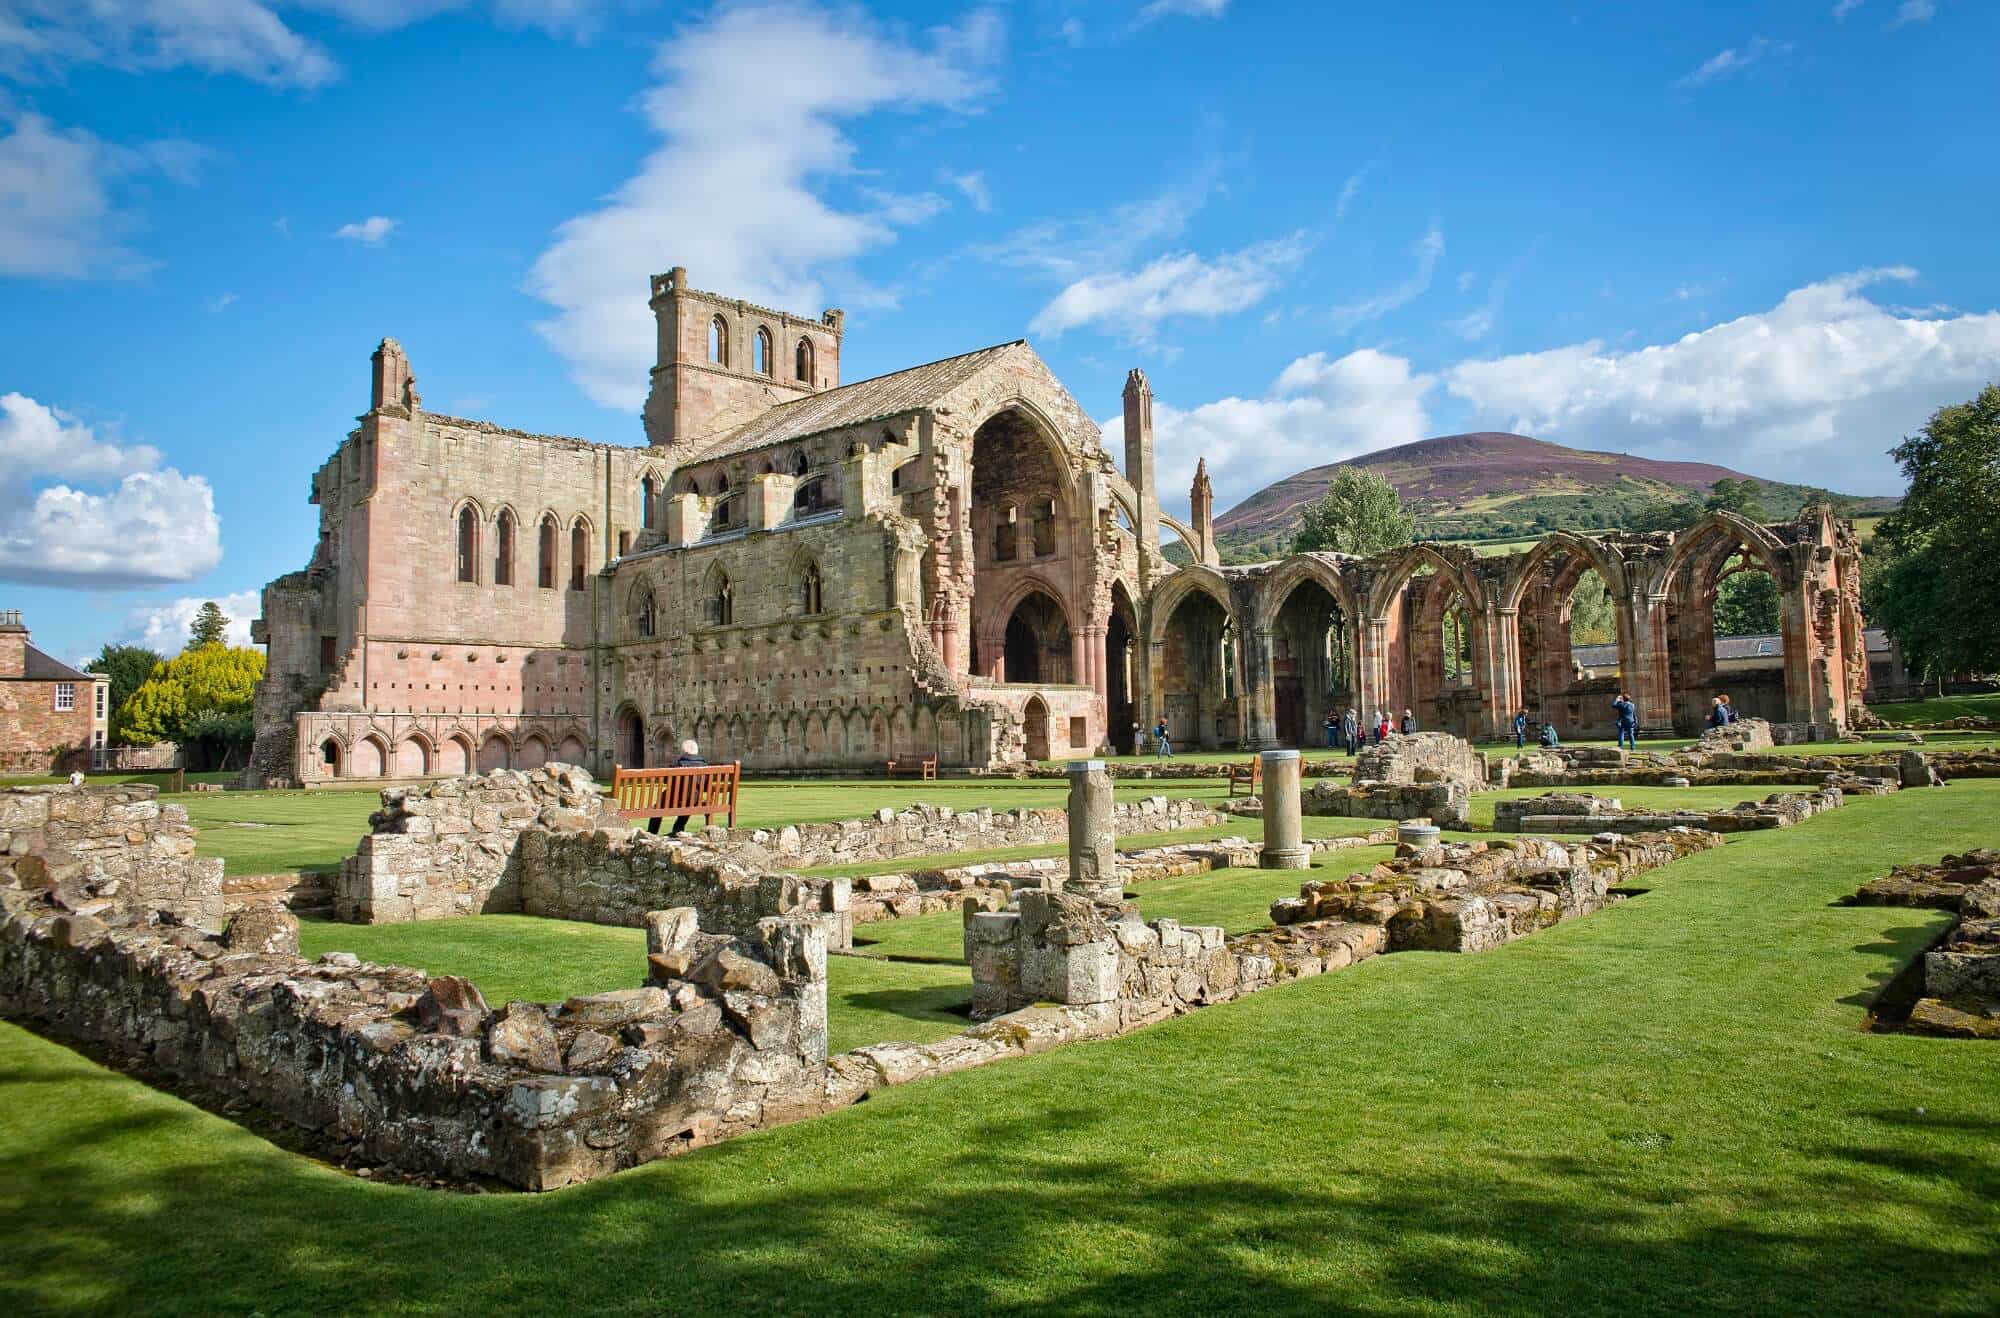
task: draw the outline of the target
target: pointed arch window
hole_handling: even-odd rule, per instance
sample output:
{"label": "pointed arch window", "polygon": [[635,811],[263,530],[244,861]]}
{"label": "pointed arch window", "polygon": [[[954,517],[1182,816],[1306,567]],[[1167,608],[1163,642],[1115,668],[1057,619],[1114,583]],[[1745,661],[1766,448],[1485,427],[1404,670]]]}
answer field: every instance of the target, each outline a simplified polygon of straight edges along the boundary
{"label": "pointed arch window", "polygon": [[826,510],[830,505],[827,478],[822,476],[803,481],[796,489],[794,496],[794,513],[798,516],[807,516]]}
{"label": "pointed arch window", "polygon": [[511,510],[502,508],[496,520],[496,538],[493,577],[494,585],[511,587],[514,583],[513,562],[515,550],[515,522]]}
{"label": "pointed arch window", "polygon": [[553,515],[545,515],[539,526],[538,565],[538,586],[544,589],[555,589],[557,582],[558,525]]}
{"label": "pointed arch window", "polygon": [[650,638],[656,635],[657,625],[657,614],[655,597],[650,587],[643,584],[636,588],[633,597],[632,620],[635,634],[642,638]]}
{"label": "pointed arch window", "polygon": [[642,477],[641,487],[642,501],[642,510],[641,526],[646,529],[656,529],[657,491],[652,475],[648,474]]}
{"label": "pointed arch window", "polygon": [[802,613],[809,616],[824,613],[823,582],[822,575],[816,561],[807,559],[800,574],[799,596]]}
{"label": "pointed arch window", "polygon": [[772,357],[773,339],[768,329],[759,326],[754,341],[753,369],[759,374],[768,376],[774,373]]}
{"label": "pointed arch window", "polygon": [[588,531],[584,522],[579,518],[571,527],[570,540],[571,568],[569,586],[572,591],[583,591],[586,587],[587,562],[589,545]]}
{"label": "pointed arch window", "polygon": [[718,365],[727,367],[729,354],[729,334],[727,325],[723,318],[719,315],[712,318],[708,334],[708,344],[709,360]]}
{"label": "pointed arch window", "polygon": [[711,590],[708,605],[709,620],[714,626],[733,626],[733,587],[727,572],[718,568],[711,579]]}
{"label": "pointed arch window", "polygon": [[813,379],[814,356],[810,339],[802,337],[798,341],[795,351],[795,378],[800,382],[811,384]]}
{"label": "pointed arch window", "polygon": [[458,516],[457,535],[457,580],[462,583],[475,583],[477,578],[478,536],[478,525],[477,516],[472,506],[468,504],[462,508]]}

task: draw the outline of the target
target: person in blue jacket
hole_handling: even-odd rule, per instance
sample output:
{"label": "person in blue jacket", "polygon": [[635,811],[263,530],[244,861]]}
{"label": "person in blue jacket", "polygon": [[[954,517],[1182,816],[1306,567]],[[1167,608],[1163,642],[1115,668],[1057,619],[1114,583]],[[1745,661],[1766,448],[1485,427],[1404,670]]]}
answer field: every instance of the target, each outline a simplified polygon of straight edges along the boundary
{"label": "person in blue jacket", "polygon": [[1617,729],[1617,744],[1622,749],[1628,748],[1636,752],[1636,705],[1627,692],[1621,691],[1611,705],[1616,715]]}
{"label": "person in blue jacket", "polygon": [[1513,728],[1518,750],[1524,749],[1529,725],[1529,719],[1526,709],[1521,709],[1516,712],[1513,719]]}

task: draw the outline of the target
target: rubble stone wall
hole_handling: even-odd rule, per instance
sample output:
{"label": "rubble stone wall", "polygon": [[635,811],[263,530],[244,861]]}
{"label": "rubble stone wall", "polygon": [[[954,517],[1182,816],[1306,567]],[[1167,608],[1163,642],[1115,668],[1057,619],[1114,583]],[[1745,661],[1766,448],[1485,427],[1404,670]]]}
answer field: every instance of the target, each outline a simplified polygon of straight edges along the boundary
{"label": "rubble stone wall", "polygon": [[1463,739],[1444,732],[1421,732],[1410,734],[1393,734],[1381,743],[1364,748],[1354,757],[1353,782],[1402,783],[1454,782],[1462,784],[1469,790],[1483,786],[1487,779],[1486,757]]}
{"label": "rubble stone wall", "polygon": [[93,913],[126,908],[161,909],[190,924],[219,930],[224,916],[223,861],[194,856],[196,837],[184,806],[159,802],[157,788],[149,785],[74,788],[65,784],[0,790],[0,857],[34,858],[20,869],[22,882],[62,890],[70,902]]}
{"label": "rubble stone wall", "polygon": [[1551,834],[1646,833],[1679,827],[1698,828],[1722,834],[1792,826],[1844,803],[1844,793],[1837,787],[1827,787],[1812,793],[1777,793],[1760,801],[1747,801],[1722,811],[1624,809],[1617,799],[1586,794],[1552,793],[1537,797],[1505,800],[1495,802],[1495,831]]}
{"label": "rubble stone wall", "polygon": [[1924,953],[1922,995],[1911,1008],[1906,1027],[1915,1032],[1946,1037],[2000,1039],[2000,850],[1982,849],[1960,855],[1946,855],[1937,863],[1895,867],[1889,874],[1869,880],[1847,903],[1923,908],[1954,912],[1959,918],[1934,948]]}
{"label": "rubble stone wall", "polygon": [[1406,783],[1360,782],[1348,787],[1328,782],[1317,783],[1301,793],[1301,814],[1312,816],[1334,816],[1406,821],[1425,817],[1441,827],[1463,828],[1470,818],[1470,794],[1466,782],[1456,780]]}
{"label": "rubble stone wall", "polygon": [[557,1188],[823,1109],[826,1089],[825,944],[812,921],[768,919],[747,939],[701,935],[690,913],[677,922],[678,942],[654,962],[654,985],[546,1004],[512,1003],[495,1013],[463,979],[426,979],[420,970],[363,964],[348,953],[301,959],[291,916],[268,910],[240,918],[255,935],[215,937],[146,912],[112,911],[103,919],[59,908],[48,893],[0,887],[0,1009],[230,1100],[243,1098],[310,1131],[323,1146],[417,1173],[454,1178],[493,1177],[528,1191]]}

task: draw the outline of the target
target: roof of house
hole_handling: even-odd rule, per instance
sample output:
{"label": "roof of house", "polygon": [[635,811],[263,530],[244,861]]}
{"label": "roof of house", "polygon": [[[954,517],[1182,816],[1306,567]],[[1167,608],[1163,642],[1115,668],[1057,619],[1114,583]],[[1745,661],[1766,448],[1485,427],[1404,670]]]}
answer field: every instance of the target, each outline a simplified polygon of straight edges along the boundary
{"label": "roof of house", "polygon": [[[1782,635],[1773,633],[1732,636],[1718,636],[1714,638],[1715,660],[1743,660],[1764,657],[1779,658],[1783,652]],[[1619,662],[1618,647],[1614,642],[1572,646],[1572,661],[1587,668],[1615,666]],[[1883,628],[1864,628],[1864,639],[1867,650],[1872,656],[1886,653],[1891,643]]]}
{"label": "roof of house", "polygon": [[85,682],[95,680],[94,675],[82,672],[29,645],[26,649],[23,679],[37,681]]}
{"label": "roof of house", "polygon": [[747,422],[721,434],[701,446],[691,460],[698,462],[736,455],[780,443],[795,441],[838,428],[893,416],[925,406],[961,384],[980,369],[1026,340],[1014,340],[777,404]]}

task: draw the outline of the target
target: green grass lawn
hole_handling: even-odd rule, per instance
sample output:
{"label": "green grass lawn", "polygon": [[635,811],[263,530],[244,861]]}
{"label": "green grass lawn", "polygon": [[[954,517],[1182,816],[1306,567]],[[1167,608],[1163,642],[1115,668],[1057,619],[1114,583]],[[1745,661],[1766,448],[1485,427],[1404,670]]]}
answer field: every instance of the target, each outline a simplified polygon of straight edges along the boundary
{"label": "green grass lawn", "polygon": [[1869,706],[1870,711],[1889,723],[1898,724],[1939,722],[1959,717],[1970,717],[1989,720],[2000,719],[2000,692],[1925,699],[1917,701],[1875,704]]}
{"label": "green grass lawn", "polygon": [[[20,1029],[0,1026],[0,1303],[8,1312],[685,1312],[752,1304],[759,1312],[1372,1313],[1991,1313],[2000,1308],[2000,1047],[1864,1032],[1864,1002],[1944,925],[1942,914],[1832,904],[1887,865],[1996,841],[2000,781],[1859,801],[1801,827],[1752,835],[1649,876],[1648,895],[1480,956],[1400,953],[1131,1034],[886,1092],[855,1108],[552,1195],[451,1196],[347,1178]],[[905,1020],[918,987],[898,980],[860,993]]]}

